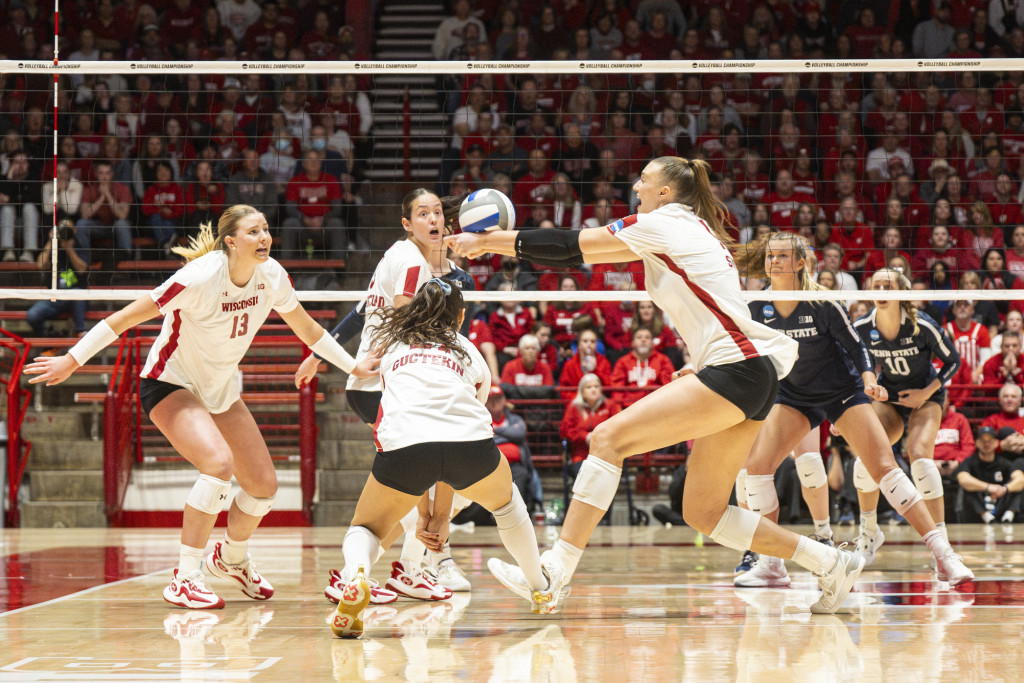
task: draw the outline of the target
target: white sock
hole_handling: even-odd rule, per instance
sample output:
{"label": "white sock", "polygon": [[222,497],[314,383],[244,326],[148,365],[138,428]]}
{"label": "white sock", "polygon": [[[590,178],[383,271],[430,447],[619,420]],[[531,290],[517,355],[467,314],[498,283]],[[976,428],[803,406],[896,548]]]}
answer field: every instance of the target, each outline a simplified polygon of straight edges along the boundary
{"label": "white sock", "polygon": [[565,581],[567,584],[572,577],[582,556],[583,550],[574,546],[563,540],[559,539],[553,546],[552,551],[561,561],[565,569]]}
{"label": "white sock", "polygon": [[426,551],[426,546],[415,537],[415,532],[406,531],[400,557],[403,566],[406,570],[418,568],[423,565],[424,555]]}
{"label": "white sock", "polygon": [[947,544],[949,540],[948,535],[948,530],[945,522],[937,522],[936,527],[942,534],[944,538],[947,542]]}
{"label": "white sock", "polygon": [[499,529],[498,533],[503,544],[518,564],[531,588],[535,590],[541,590],[547,587],[548,583],[541,568],[536,533],[532,523],[526,523],[505,529]]}
{"label": "white sock", "polygon": [[450,544],[446,542],[441,552],[437,553],[429,550],[427,552],[427,562],[429,566],[437,567],[444,561],[453,559],[451,558]]}
{"label": "white sock", "polygon": [[200,569],[205,555],[205,549],[192,547],[182,544],[180,544],[179,556],[178,575],[183,576]]}
{"label": "white sock", "polygon": [[878,530],[877,517],[877,510],[865,511],[862,510],[861,515],[861,528],[870,534]]}
{"label": "white sock", "polygon": [[242,563],[245,559],[247,553],[248,539],[241,541],[233,541],[225,531],[224,540],[221,547],[221,558],[228,564],[236,565]]}
{"label": "white sock", "polygon": [[941,530],[936,529],[927,533],[923,536],[923,540],[932,552],[935,557],[938,558],[952,552],[952,548],[944,536]]}
{"label": "white sock", "polygon": [[381,557],[385,554],[386,550],[382,545],[380,545],[377,553],[373,560],[374,564],[381,559]]}
{"label": "white sock", "polygon": [[838,556],[836,549],[832,548],[801,535],[796,549],[791,559],[802,567],[816,574],[820,574],[830,569],[834,566]]}
{"label": "white sock", "polygon": [[814,534],[822,538],[828,539],[832,538],[833,534],[830,525],[830,520],[827,518],[823,520],[813,519],[813,521],[815,528]]}
{"label": "white sock", "polygon": [[343,544],[343,553],[345,560],[345,567],[342,574],[346,581],[351,581],[355,576],[361,565],[367,574],[371,571],[373,558],[377,557],[380,549],[380,541],[374,534],[364,527],[355,526],[348,529]]}

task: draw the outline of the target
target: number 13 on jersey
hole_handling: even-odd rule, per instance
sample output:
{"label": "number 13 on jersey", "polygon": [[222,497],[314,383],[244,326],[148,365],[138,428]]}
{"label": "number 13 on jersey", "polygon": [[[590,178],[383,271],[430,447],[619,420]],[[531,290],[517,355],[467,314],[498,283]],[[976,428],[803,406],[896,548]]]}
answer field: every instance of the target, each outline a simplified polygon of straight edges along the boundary
{"label": "number 13 on jersey", "polygon": [[249,318],[248,313],[243,313],[234,317],[230,339],[247,335]]}

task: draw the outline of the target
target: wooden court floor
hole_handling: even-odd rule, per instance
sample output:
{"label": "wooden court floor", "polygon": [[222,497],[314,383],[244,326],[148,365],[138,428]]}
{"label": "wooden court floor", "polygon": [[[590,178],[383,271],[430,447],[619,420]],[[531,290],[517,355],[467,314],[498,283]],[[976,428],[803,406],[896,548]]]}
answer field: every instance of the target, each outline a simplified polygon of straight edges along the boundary
{"label": "wooden court floor", "polygon": [[[731,581],[737,553],[702,540],[689,528],[601,528],[583,559],[564,613],[548,618],[529,614],[527,603],[505,591],[485,569],[488,556],[505,556],[493,528],[454,534],[455,555],[475,586],[473,591],[439,603],[405,601],[368,609],[366,634],[360,641],[337,641],[326,626],[333,609],[321,593],[329,568],[341,566],[342,529],[266,529],[251,544],[259,569],[278,589],[271,601],[255,604],[225,582],[210,579],[228,605],[216,612],[191,612],[170,607],[159,597],[177,557],[175,530],[0,530],[0,681],[232,681],[361,680],[384,681],[822,681],[1022,681],[1024,666],[1024,527],[952,526],[951,538],[979,580],[953,591],[935,582],[924,547],[907,527],[884,527],[888,539],[875,564],[865,572],[843,615],[811,616],[806,608],[818,596],[812,576],[789,563],[794,585],[788,589],[734,589]],[[374,571],[381,580],[398,552],[391,550]],[[540,542],[546,546],[555,530],[540,527]],[[848,540],[854,528],[840,527],[839,537]]]}

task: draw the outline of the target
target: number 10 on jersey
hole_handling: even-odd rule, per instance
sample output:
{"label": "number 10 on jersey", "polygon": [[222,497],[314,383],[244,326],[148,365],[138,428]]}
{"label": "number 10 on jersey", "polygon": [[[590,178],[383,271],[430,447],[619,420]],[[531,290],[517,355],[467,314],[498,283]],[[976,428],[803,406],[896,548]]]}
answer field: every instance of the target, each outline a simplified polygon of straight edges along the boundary
{"label": "number 10 on jersey", "polygon": [[910,369],[906,358],[900,356],[885,358],[884,360],[889,374],[894,375],[906,376],[910,374]]}
{"label": "number 10 on jersey", "polygon": [[230,336],[231,340],[237,337],[242,337],[246,335],[248,330],[248,324],[249,318],[248,313],[242,313],[242,314],[234,316],[231,335]]}

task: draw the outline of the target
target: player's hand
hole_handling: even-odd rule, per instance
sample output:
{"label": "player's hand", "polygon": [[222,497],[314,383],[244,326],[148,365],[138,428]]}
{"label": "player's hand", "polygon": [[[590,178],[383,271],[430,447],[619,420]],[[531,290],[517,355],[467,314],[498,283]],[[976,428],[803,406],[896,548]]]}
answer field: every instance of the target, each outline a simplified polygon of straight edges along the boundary
{"label": "player's hand", "polygon": [[832,423],[829,430],[831,435],[834,437],[840,437],[842,436],[841,432],[837,426],[833,423]]}
{"label": "player's hand", "polygon": [[361,379],[377,376],[381,373],[379,370],[381,359],[381,355],[378,349],[372,349],[361,358],[352,372],[352,375]]}
{"label": "player's hand", "polygon": [[470,260],[478,258],[488,252],[484,246],[484,238],[483,234],[463,232],[457,235],[452,235],[445,238],[445,244],[456,253]]}
{"label": "player's hand", "polygon": [[317,373],[320,360],[312,353],[306,358],[302,362],[295,373],[294,382],[297,389],[301,389],[304,385],[310,383]]}
{"label": "player's hand", "polygon": [[899,392],[898,406],[899,405],[913,409],[916,409],[923,405],[930,397],[930,393],[924,390],[918,389],[907,389]]}
{"label": "player's hand", "polygon": [[35,358],[33,362],[24,367],[25,374],[38,375],[29,379],[29,383],[33,384],[45,382],[47,386],[59,384],[68,378],[80,366],[69,353],[58,357],[40,356]]}
{"label": "player's hand", "polygon": [[865,393],[873,399],[880,402],[884,402],[888,400],[888,391],[883,387],[876,384],[871,385],[865,384]]}

